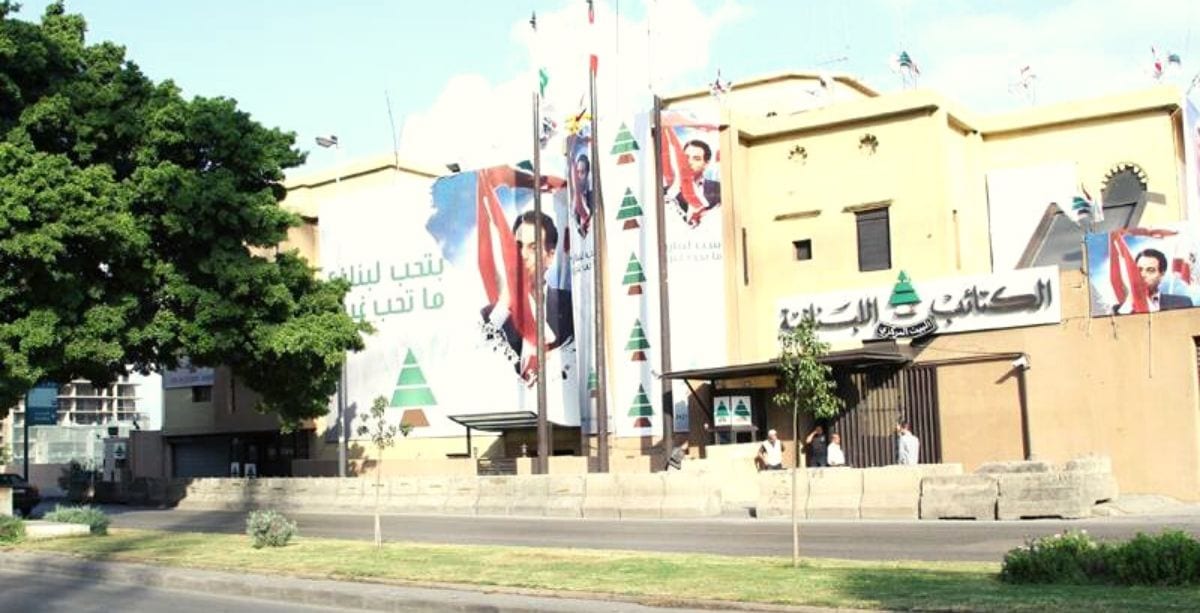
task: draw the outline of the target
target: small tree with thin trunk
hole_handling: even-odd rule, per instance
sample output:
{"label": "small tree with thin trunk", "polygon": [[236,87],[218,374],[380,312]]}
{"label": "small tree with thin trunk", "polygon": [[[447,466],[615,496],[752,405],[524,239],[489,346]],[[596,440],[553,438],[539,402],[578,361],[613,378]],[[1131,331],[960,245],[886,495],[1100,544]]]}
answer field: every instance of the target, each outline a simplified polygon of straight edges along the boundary
{"label": "small tree with thin trunk", "polygon": [[386,415],[388,404],[387,397],[379,396],[373,402],[365,424],[358,426],[357,435],[369,437],[377,451],[375,490],[376,491],[374,513],[374,540],[377,548],[382,546],[382,535],[379,502],[381,486],[383,456],[384,450],[395,445],[397,433],[406,438],[412,429],[412,425],[405,423],[395,425],[388,422]]}
{"label": "small tree with thin trunk", "polygon": [[842,409],[842,400],[836,396],[836,384],[832,379],[832,368],[819,360],[829,351],[829,345],[817,338],[815,321],[811,318],[805,318],[795,327],[781,329],[779,335],[780,350],[779,361],[781,375],[778,390],[773,399],[778,405],[791,408],[792,414],[794,457],[792,472],[792,488],[793,566],[798,566],[799,556],[799,533],[797,520],[796,473],[800,458],[799,416],[802,411],[818,419],[826,419],[836,416]]}

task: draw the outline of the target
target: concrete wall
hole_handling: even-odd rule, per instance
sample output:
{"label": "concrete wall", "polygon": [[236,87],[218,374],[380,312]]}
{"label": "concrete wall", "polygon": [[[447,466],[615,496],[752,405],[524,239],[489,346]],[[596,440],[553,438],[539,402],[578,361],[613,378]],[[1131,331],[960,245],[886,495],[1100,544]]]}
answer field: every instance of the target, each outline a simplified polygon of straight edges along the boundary
{"label": "concrete wall", "polygon": [[[1063,324],[936,337],[918,359],[933,360],[985,353],[1026,352],[1032,368],[1027,371],[1029,426],[1034,458],[1058,464],[1081,455],[1109,456],[1121,492],[1165,494],[1185,501],[1200,501],[1200,414],[1197,410],[1197,362],[1194,338],[1200,337],[1200,310],[1185,310],[1105,318],[1089,318],[1087,280],[1078,272],[1062,273]],[[940,408],[943,425],[943,460],[973,466],[983,462],[1020,459],[1020,435],[1012,418],[1020,410],[1011,379],[1000,380],[1007,361],[990,367],[939,367]],[[1164,458],[1170,458],[1170,470],[1163,470]]]}

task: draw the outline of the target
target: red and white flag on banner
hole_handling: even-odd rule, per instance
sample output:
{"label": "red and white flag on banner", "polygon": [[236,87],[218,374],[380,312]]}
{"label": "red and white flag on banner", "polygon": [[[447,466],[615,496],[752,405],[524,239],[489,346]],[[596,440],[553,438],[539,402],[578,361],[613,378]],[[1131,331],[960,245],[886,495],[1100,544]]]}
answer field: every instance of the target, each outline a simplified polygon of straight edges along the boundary
{"label": "red and white flag on banner", "polygon": [[598,67],[598,51],[597,32],[595,28],[595,17],[594,4],[593,0],[587,0],[588,12],[588,23],[589,25],[587,38],[589,55],[589,67],[590,71],[593,76],[597,73]]}
{"label": "red and white flag on banner", "polygon": [[1109,237],[1110,271],[1110,281],[1116,302],[1118,314],[1137,313],[1147,313],[1150,309],[1148,289],[1139,269],[1135,257],[1130,251],[1125,239],[1126,236],[1140,236],[1160,239],[1177,235],[1174,230],[1133,228],[1110,232]]}

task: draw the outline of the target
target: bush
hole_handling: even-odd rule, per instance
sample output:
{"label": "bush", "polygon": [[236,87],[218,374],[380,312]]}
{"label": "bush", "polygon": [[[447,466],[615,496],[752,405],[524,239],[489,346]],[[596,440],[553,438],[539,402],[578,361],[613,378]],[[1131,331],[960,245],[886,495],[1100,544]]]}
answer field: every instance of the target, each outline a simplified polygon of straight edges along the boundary
{"label": "bush", "polygon": [[54,510],[44,515],[44,520],[55,522],[85,525],[89,526],[91,535],[106,535],[110,521],[107,515],[100,509],[89,506],[68,506],[56,505]]}
{"label": "bush", "polygon": [[255,549],[266,546],[275,547],[284,547],[297,532],[297,525],[275,510],[263,510],[261,511],[252,511],[248,514],[246,522],[246,534],[251,537]]}
{"label": "bush", "polygon": [[20,541],[25,536],[25,525],[23,521],[13,516],[0,515],[0,543],[12,543]]}
{"label": "bush", "polygon": [[86,469],[78,461],[71,461],[68,465],[63,467],[57,480],[60,488],[65,492],[67,500],[76,503],[83,502],[92,494],[91,490],[95,482],[99,480],[99,471]]}
{"label": "bush", "polygon": [[1001,573],[1001,580],[1011,583],[1102,583],[1120,585],[1182,586],[1200,584],[1200,541],[1182,531],[1166,531],[1156,536],[1139,534],[1132,540],[1118,544],[1097,543],[1084,532],[1069,531],[1064,534],[1033,540],[1023,547],[1011,550],[1006,554]]}

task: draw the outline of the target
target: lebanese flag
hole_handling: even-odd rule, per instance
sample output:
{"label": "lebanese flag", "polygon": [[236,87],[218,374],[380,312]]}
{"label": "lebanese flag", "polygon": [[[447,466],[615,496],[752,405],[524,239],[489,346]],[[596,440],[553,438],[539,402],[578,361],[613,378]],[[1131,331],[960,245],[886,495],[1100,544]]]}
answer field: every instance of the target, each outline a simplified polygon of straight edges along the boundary
{"label": "lebanese flag", "polygon": [[1110,232],[1109,236],[1110,270],[1110,281],[1117,305],[1123,309],[1128,303],[1131,313],[1146,313],[1149,309],[1146,287],[1132,255],[1124,239],[1126,232],[1122,230]]}

